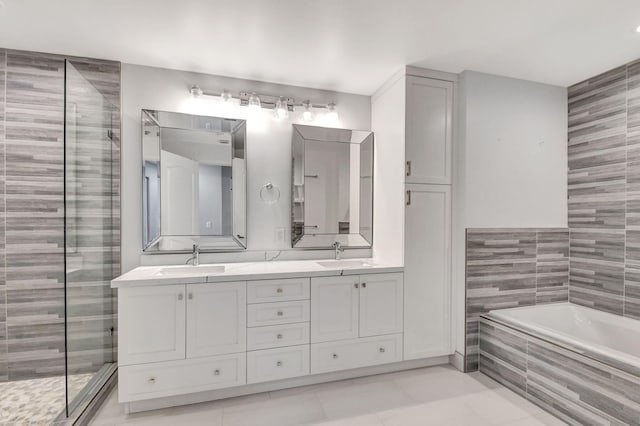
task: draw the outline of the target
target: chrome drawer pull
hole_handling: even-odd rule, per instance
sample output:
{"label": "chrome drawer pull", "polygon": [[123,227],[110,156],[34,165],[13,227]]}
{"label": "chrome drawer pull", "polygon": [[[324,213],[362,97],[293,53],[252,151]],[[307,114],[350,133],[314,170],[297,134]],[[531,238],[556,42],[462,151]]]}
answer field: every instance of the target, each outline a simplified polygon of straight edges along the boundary
{"label": "chrome drawer pull", "polygon": [[282,362],[281,361],[277,361],[276,366],[278,367],[282,366]]}
{"label": "chrome drawer pull", "polygon": [[148,383],[151,384],[155,384],[156,382],[156,378],[154,377],[152,377],[148,379]]}
{"label": "chrome drawer pull", "polygon": [[278,311],[277,314],[277,316],[283,316],[283,312],[282,311]]}
{"label": "chrome drawer pull", "polygon": [[178,300],[181,301],[183,300],[183,295],[184,294],[180,293],[178,295]]}
{"label": "chrome drawer pull", "polygon": [[220,371],[221,370],[218,369],[214,370],[214,375],[218,376],[219,374],[220,376]]}
{"label": "chrome drawer pull", "polygon": [[380,353],[385,353],[385,349],[384,347],[380,347],[379,350]]}
{"label": "chrome drawer pull", "polygon": [[338,354],[335,354],[335,352],[332,356],[333,359],[338,359]]}
{"label": "chrome drawer pull", "polygon": [[366,288],[367,283],[366,285],[366,283],[362,283],[362,287],[365,288]]}
{"label": "chrome drawer pull", "polygon": [[283,335],[281,334],[277,334],[277,339],[282,339],[283,337]]}
{"label": "chrome drawer pull", "polygon": [[357,283],[355,283],[354,286],[356,289],[359,288],[359,284]]}
{"label": "chrome drawer pull", "polygon": [[283,293],[283,289],[281,288],[279,288],[275,291],[278,293]]}
{"label": "chrome drawer pull", "polygon": [[193,299],[193,293],[189,293],[188,295],[188,299],[191,300]]}

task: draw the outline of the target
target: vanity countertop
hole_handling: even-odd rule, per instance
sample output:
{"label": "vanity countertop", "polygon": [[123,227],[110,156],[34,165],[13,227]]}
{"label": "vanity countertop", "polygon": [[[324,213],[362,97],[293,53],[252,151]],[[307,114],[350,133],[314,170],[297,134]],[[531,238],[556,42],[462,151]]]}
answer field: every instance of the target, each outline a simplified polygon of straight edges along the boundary
{"label": "vanity countertop", "polygon": [[214,264],[204,264],[197,266],[180,265],[164,266],[148,266],[136,268],[111,281],[111,288],[117,288],[153,285],[162,285],[215,282],[289,278],[294,277],[316,277],[342,275],[355,275],[371,273],[403,272],[403,266],[373,259],[345,259],[343,260],[309,260],[258,262]]}

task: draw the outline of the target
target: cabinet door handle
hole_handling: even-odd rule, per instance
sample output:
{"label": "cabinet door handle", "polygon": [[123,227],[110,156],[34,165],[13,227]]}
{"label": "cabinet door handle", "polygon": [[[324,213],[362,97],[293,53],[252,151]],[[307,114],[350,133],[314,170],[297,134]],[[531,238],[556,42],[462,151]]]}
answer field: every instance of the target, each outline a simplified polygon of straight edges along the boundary
{"label": "cabinet door handle", "polygon": [[283,311],[277,311],[277,316],[283,316]]}
{"label": "cabinet door handle", "polygon": [[333,359],[338,359],[338,354],[335,354],[335,352],[332,356]]}
{"label": "cabinet door handle", "polygon": [[279,288],[275,291],[279,294],[283,293],[283,289],[281,288]]}
{"label": "cabinet door handle", "polygon": [[367,283],[366,285],[366,283],[362,283],[362,288],[366,288]]}
{"label": "cabinet door handle", "polygon": [[406,161],[406,177],[411,176],[412,171],[411,168],[411,161]]}
{"label": "cabinet door handle", "polygon": [[151,377],[148,379],[148,383],[150,384],[154,384],[156,383],[156,379],[155,377]]}
{"label": "cabinet door handle", "polygon": [[193,293],[190,292],[188,295],[188,299],[191,300],[193,299]]}
{"label": "cabinet door handle", "polygon": [[278,335],[276,336],[278,340],[279,338],[279,340],[283,338],[283,335],[281,334],[276,334]]}
{"label": "cabinet door handle", "polygon": [[181,301],[183,300],[183,295],[184,294],[180,293],[178,295],[178,300]]}
{"label": "cabinet door handle", "polygon": [[406,192],[406,205],[409,206],[411,205],[411,192],[412,191],[408,190]]}
{"label": "cabinet door handle", "polygon": [[219,374],[220,376],[220,371],[219,369],[215,369],[214,371],[214,375],[218,376]]}
{"label": "cabinet door handle", "polygon": [[386,351],[384,347],[380,347],[379,350],[380,353],[385,353]]}
{"label": "cabinet door handle", "polygon": [[277,361],[276,366],[278,367],[282,366],[282,362],[281,361]]}
{"label": "cabinet door handle", "polygon": [[357,283],[355,283],[354,286],[356,289],[359,288],[359,284]]}

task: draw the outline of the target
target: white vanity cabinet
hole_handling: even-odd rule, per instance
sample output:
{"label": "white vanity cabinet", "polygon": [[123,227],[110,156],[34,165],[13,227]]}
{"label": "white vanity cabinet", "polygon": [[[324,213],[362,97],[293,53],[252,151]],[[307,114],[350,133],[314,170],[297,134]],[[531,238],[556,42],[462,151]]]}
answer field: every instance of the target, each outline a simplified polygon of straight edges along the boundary
{"label": "white vanity cabinet", "polygon": [[390,272],[344,275],[344,271],[336,271],[337,275],[242,281],[133,286],[119,288],[119,398],[121,402],[134,402],[232,388],[230,392],[243,393],[241,386],[303,378],[310,375],[399,362],[403,360],[403,272]]}
{"label": "white vanity cabinet", "polygon": [[183,359],[185,358],[186,324],[186,308],[185,285],[174,285],[170,286],[154,286],[136,287],[119,289],[118,296],[118,362],[120,366]]}

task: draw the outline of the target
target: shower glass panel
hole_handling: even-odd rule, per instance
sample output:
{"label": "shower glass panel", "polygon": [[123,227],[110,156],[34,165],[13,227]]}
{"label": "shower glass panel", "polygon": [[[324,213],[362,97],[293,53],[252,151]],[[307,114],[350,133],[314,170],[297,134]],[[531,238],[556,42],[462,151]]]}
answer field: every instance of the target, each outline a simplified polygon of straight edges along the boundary
{"label": "shower glass panel", "polygon": [[73,416],[76,410],[82,410],[104,384],[115,369],[115,322],[114,295],[110,286],[110,280],[119,273],[119,237],[117,233],[117,218],[113,212],[118,210],[116,194],[119,171],[114,170],[117,164],[114,160],[119,154],[119,147],[113,132],[114,121],[119,120],[119,111],[91,82],[91,66],[66,60],[65,85],[65,254],[66,278],[65,282],[66,378],[67,401],[66,416]]}

